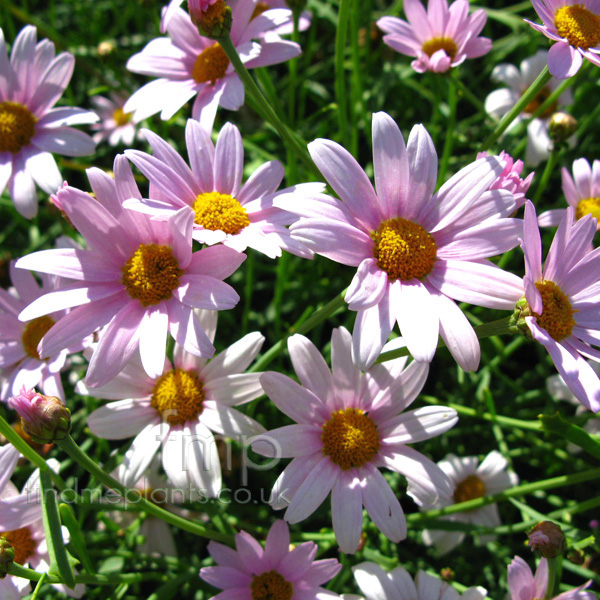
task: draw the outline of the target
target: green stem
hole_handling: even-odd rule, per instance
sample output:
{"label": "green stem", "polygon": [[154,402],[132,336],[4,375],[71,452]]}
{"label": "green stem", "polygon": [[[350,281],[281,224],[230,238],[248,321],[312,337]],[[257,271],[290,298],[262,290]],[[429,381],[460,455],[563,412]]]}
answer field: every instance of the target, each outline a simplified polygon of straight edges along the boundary
{"label": "green stem", "polygon": [[286,124],[281,121],[258,87],[256,83],[242,62],[232,41],[228,33],[226,36],[218,40],[244,85],[246,91],[253,99],[261,117],[272,125],[282,138],[295,153],[305,164],[309,170],[315,174],[318,179],[322,177],[309,155],[307,150],[305,141],[299,141],[298,136],[289,129]]}
{"label": "green stem", "polygon": [[43,572],[45,573],[42,573],[40,578],[31,597],[31,600],[35,600],[38,598],[42,588],[47,578],[47,573]]}
{"label": "green stem", "polygon": [[557,162],[558,156],[558,151],[552,151],[549,156],[547,161],[538,186],[537,186],[535,194],[532,199],[535,206],[540,199],[548,184],[550,179],[555,172],[555,167]]}
{"label": "green stem", "polygon": [[567,439],[570,442],[578,446],[588,453],[596,458],[600,459],[600,441],[598,441],[583,429],[568,422],[557,412],[555,415],[541,415],[537,418],[541,421],[541,428],[545,431],[549,431]]}
{"label": "green stem", "polygon": [[[555,558],[547,558],[548,568],[548,577],[546,591],[544,598],[548,600],[554,596],[554,592],[560,581],[557,575],[558,575],[559,557]],[[562,557],[559,559],[562,560]]]}
{"label": "green stem", "polygon": [[494,503],[506,500],[510,498],[533,493],[537,491],[573,485],[600,478],[600,468],[597,468],[578,473],[560,476],[532,483],[524,484],[509,489],[499,493],[451,505],[440,509],[436,509],[420,513],[412,514],[407,516],[407,521],[412,524],[419,523],[426,520],[441,517],[446,515],[469,511]]}
{"label": "green stem", "polygon": [[344,146],[348,147],[348,135],[349,131],[347,113],[348,109],[344,63],[346,47],[346,42],[349,23],[350,11],[352,0],[340,0],[337,30],[336,34],[334,63],[335,71],[335,88],[339,129],[340,129],[339,136],[340,140]]}
{"label": "green stem", "polygon": [[328,303],[297,327],[292,327],[286,335],[261,356],[247,372],[260,372],[275,358],[284,350],[288,338],[295,333],[302,334],[306,333],[331,316],[345,305],[344,298],[347,290],[344,290]]}
{"label": "green stem", "polygon": [[199,524],[174,514],[146,500],[135,490],[131,490],[109,475],[102,469],[86,454],[80,448],[70,436],[56,444],[94,477],[107,487],[116,491],[122,496],[126,502],[134,502],[129,498],[134,496],[136,505],[142,510],[174,526],[202,537],[232,545],[234,541],[233,536],[210,530]]}
{"label": "green stem", "polygon": [[511,110],[503,117],[494,130],[482,144],[481,150],[487,150],[494,144],[515,119],[530,103],[550,80],[551,76],[547,64],[536,79],[523,94],[519,100]]}
{"label": "green stem", "polygon": [[455,136],[457,103],[458,99],[457,94],[457,89],[453,72],[446,79],[448,86],[448,95],[449,115],[442,157],[440,164],[438,179],[438,187],[444,183],[445,177],[453,147],[453,144]]}

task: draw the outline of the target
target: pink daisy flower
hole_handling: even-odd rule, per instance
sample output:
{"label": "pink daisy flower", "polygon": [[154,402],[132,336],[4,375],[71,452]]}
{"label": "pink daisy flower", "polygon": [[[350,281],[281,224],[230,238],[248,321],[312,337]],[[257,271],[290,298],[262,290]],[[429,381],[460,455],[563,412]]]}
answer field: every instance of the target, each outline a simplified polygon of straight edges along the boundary
{"label": "pink daisy flower", "polygon": [[312,158],[342,202],[321,194],[307,194],[301,203],[292,199],[275,200],[276,205],[305,217],[291,226],[292,236],[317,253],[343,264],[359,267],[345,297],[350,309],[358,312],[354,328],[354,358],[361,367],[368,368],[378,356],[396,321],[410,353],[419,361],[430,361],[434,356],[440,334],[461,367],[466,370],[476,370],[480,355],[479,343],[471,325],[452,299],[497,309],[512,309],[522,293],[522,283],[519,278],[496,267],[485,259],[514,247],[522,229],[522,220],[507,218],[516,208],[514,195],[506,189],[489,189],[506,167],[495,157],[484,158],[464,168],[434,193],[437,176],[437,156],[430,136],[421,124],[413,128],[407,146],[397,125],[386,113],[373,114],[373,144],[376,193],[362,168],[344,148],[329,140],[317,140],[308,145]]}
{"label": "pink daisy flower", "polygon": [[[260,350],[265,337],[257,332],[247,335],[208,362],[187,352],[180,345],[175,346],[173,361],[165,360],[164,371],[161,376],[148,376],[139,358],[135,355],[116,378],[105,386],[91,390],[83,383],[78,383],[77,392],[112,401],[90,414],[88,425],[93,434],[105,439],[125,439],[135,436],[122,464],[120,476],[124,484],[130,487],[141,478],[160,449],[163,468],[171,482],[187,495],[199,494],[203,497],[217,497],[221,489],[221,467],[213,433],[238,440],[242,436],[253,436],[264,432],[264,428],[256,421],[232,408],[250,401],[264,394],[259,381],[260,373],[242,374]],[[200,321],[211,342],[214,338],[217,317],[212,310],[209,315],[201,314]]]}
{"label": "pink daisy flower", "polygon": [[143,131],[154,152],[154,156],[135,150],[129,150],[124,153],[150,181],[152,199],[128,200],[124,206],[154,215],[169,216],[184,208],[194,217],[192,238],[204,244],[210,245],[221,243],[240,252],[250,247],[272,258],[280,257],[283,249],[300,256],[311,258],[313,253],[292,237],[285,226],[298,219],[295,215],[274,206],[273,201],[280,194],[294,195],[305,190],[323,190],[322,184],[306,184],[276,192],[284,176],[284,169],[279,161],[271,161],[263,165],[241,186],[244,168],[244,153],[241,135],[235,125],[227,123],[221,130],[215,147],[209,135],[196,120],[189,119],[186,128],[186,140],[191,169],[173,148],[157,135],[148,130]]}
{"label": "pink daisy flower", "polygon": [[[575,218],[579,219],[588,214],[596,219],[596,228],[600,227],[600,178],[600,160],[594,160],[593,168],[585,158],[581,158],[574,161],[572,169],[573,173],[573,178],[564,166],[561,171],[562,179],[562,189],[568,204],[575,209]],[[553,209],[539,215],[538,222],[541,227],[553,227],[559,225],[566,213],[566,209]]]}
{"label": "pink daisy flower", "polygon": [[245,259],[244,255],[223,246],[203,249],[192,254],[192,234],[193,216],[187,209],[179,211],[166,221],[153,220],[150,216],[123,208],[121,201],[140,196],[126,157],[115,158],[114,179],[99,169],[89,169],[88,176],[96,198],[69,186],[57,193],[69,219],[87,241],[87,250],[65,249],[40,251],[21,258],[15,266],[63,276],[76,281],[72,284],[34,300],[20,315],[21,320],[30,320],[65,308],[76,307],[60,320],[41,340],[38,350],[42,358],[52,355],[106,325],[88,368],[86,383],[94,387],[106,384],[122,369],[139,346],[144,367],[150,376],[160,376],[164,367],[167,332],[188,351],[197,356],[211,357],[214,347],[194,316],[193,308],[218,310],[229,309],[237,304],[239,296],[223,279],[230,276]]}
{"label": "pink daisy flower", "polygon": [[600,379],[584,358],[600,361],[600,351],[591,346],[600,344],[600,323],[598,315],[600,272],[598,260],[600,249],[590,251],[592,239],[596,230],[596,221],[589,215],[575,222],[575,208],[569,207],[557,230],[543,268],[542,263],[542,247],[535,209],[529,200],[525,206],[524,236],[521,244],[525,257],[525,276],[523,280],[526,305],[520,308],[531,336],[545,347],[565,382],[579,401],[594,412],[600,411]]}
{"label": "pink daisy flower", "polygon": [[328,591],[321,587],[325,583],[334,577],[341,569],[340,563],[335,559],[314,560],[318,549],[314,542],[303,542],[291,550],[288,524],[278,519],[268,533],[264,549],[252,536],[243,531],[235,535],[236,551],[212,540],[208,545],[209,553],[218,566],[212,567],[203,567],[200,571],[200,577],[209,584],[224,591],[212,597],[216,600],[252,600],[256,598],[274,598],[290,600],[322,600],[340,598],[337,594]]}
{"label": "pink daisy flower", "polygon": [[351,568],[356,580],[367,600],[484,600],[488,593],[483,587],[469,587],[461,595],[450,585],[438,578],[419,570],[414,580],[404,568],[400,566],[386,573],[379,565],[371,562],[364,562]]}
{"label": "pink daisy flower", "polygon": [[75,61],[72,55],[65,52],[55,56],[54,44],[47,39],[37,43],[37,34],[34,26],[25,26],[14,41],[9,61],[3,32],[0,28],[0,195],[7,186],[16,209],[26,218],[33,218],[37,212],[37,199],[36,184],[47,194],[53,194],[63,181],[51,152],[69,156],[80,156],[92,154],[95,148],[93,140],[86,134],[69,126],[92,123],[99,119],[95,113],[78,108],[64,107],[52,108],[62,95],[71,77]]}
{"label": "pink daisy flower", "polygon": [[[135,112],[136,120],[142,120],[160,111],[162,120],[170,119],[187,101],[196,96],[192,110],[193,118],[199,120],[207,132],[211,132],[218,106],[231,110],[238,110],[244,103],[244,87],[221,46],[215,40],[200,36],[189,15],[179,8],[175,8],[167,26],[169,36],[152,40],[142,51],[129,59],[127,67],[130,71],[160,78],[138,89],[123,107],[126,112]],[[257,0],[233,0],[229,2],[232,11],[231,39],[247,69],[280,63],[298,56],[301,51],[298,44],[283,40],[277,34],[265,35],[270,31],[290,19],[291,11],[282,9],[266,12],[251,20]],[[260,43],[252,40],[261,37]]]}
{"label": "pink daisy flower", "polygon": [[305,336],[293,335],[288,342],[290,356],[301,385],[279,373],[269,372],[262,375],[261,382],[266,393],[281,411],[297,423],[270,431],[253,443],[253,449],[263,455],[293,459],[274,484],[272,504],[274,509],[286,508],[285,519],[291,523],[298,523],[313,513],[331,492],[332,522],[342,552],[355,553],[359,545],[362,528],[362,510],[364,506],[379,530],[395,543],[404,540],[407,532],[406,520],[398,499],[377,467],[386,467],[404,475],[417,495],[429,502],[435,502],[441,494],[450,494],[451,487],[448,478],[433,462],[407,445],[442,434],[457,423],[455,410],[440,406],[426,407],[400,414],[414,401],[426,380],[429,364],[415,361],[405,369],[406,358],[375,366],[364,374],[353,363],[351,354],[352,340],[347,329],[338,328],[332,334],[332,368],[331,373],[315,346]]}
{"label": "pink daisy flower", "polygon": [[[422,511],[439,508],[498,493],[518,484],[518,476],[509,470],[507,460],[498,451],[491,451],[480,464],[477,456],[461,457],[450,454],[437,464],[449,478],[452,484],[451,496],[443,496],[434,504],[420,504],[417,496],[413,494]],[[490,528],[498,527],[501,523],[497,504],[489,504],[480,508],[444,517],[444,520],[484,526]],[[423,533],[423,540],[428,545],[434,545],[441,554],[447,553],[462,543],[465,538],[465,533],[460,531],[432,530],[425,529]],[[478,542],[483,544],[494,539],[493,536],[481,535]]]}
{"label": "pink daisy flower", "polygon": [[476,58],[486,54],[491,50],[492,44],[490,38],[478,37],[486,22],[487,16],[483,9],[477,10],[469,16],[469,0],[455,0],[449,8],[447,0],[428,0],[427,12],[420,0],[405,0],[404,7],[408,22],[398,18],[386,16],[379,19],[376,24],[386,34],[383,39],[386,44],[398,52],[416,58],[410,65],[419,73],[430,71],[441,73],[459,65],[468,58]]}
{"label": "pink daisy flower", "polygon": [[[516,208],[523,206],[526,200],[525,196],[531,184],[534,173],[530,173],[525,179],[521,178],[522,171],[524,167],[523,161],[519,160],[515,161],[507,152],[503,151],[496,157],[505,164],[504,169],[500,175],[492,184],[489,188],[490,190],[497,189],[503,189],[512,193],[514,197]],[[477,153],[477,159],[484,158],[490,155],[486,151]]]}
{"label": "pink daisy flower", "polygon": [[[546,558],[542,558],[539,563],[534,576],[528,564],[520,557],[516,556],[512,561],[508,567],[508,584],[511,600],[534,600],[546,597],[546,592],[548,581],[548,564]],[[591,585],[591,579],[587,583],[551,598],[551,600],[596,600],[596,595],[592,592],[584,590]]]}
{"label": "pink daisy flower", "polygon": [[126,113],[123,108],[127,98],[119,94],[111,93],[109,98],[101,96],[93,96],[91,101],[99,117],[99,122],[93,125],[91,129],[96,132],[93,136],[94,142],[98,144],[105,141],[112,146],[116,146],[120,144],[127,146],[131,146],[136,138],[136,127],[138,120],[134,118],[132,113]]}
{"label": "pink daisy flower", "polygon": [[600,67],[600,8],[600,2],[596,0],[532,0],[532,5],[543,22],[543,26],[526,20],[530,25],[554,42],[548,53],[548,65],[550,73],[559,79],[566,79],[576,74],[581,66],[584,58]]}

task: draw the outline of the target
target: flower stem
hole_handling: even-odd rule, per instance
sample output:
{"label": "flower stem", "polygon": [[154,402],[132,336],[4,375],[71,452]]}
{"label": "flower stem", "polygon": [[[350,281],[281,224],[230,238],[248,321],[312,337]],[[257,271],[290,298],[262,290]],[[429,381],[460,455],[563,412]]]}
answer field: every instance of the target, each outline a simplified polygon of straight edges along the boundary
{"label": "flower stem", "polygon": [[482,144],[481,150],[487,150],[494,144],[515,119],[530,103],[550,80],[551,76],[547,64],[536,79],[523,94],[519,100],[511,110],[503,117],[494,130]]}
{"label": "flower stem", "polygon": [[448,96],[449,114],[443,152],[438,175],[438,188],[444,183],[447,169],[452,151],[455,134],[456,124],[456,112],[458,99],[457,90],[454,74],[452,73],[446,77],[448,88]]}
{"label": "flower stem", "polygon": [[546,591],[544,598],[547,600],[554,597],[556,588],[557,589],[560,582],[560,573],[562,564],[562,557],[547,558],[548,568],[548,577]]}
{"label": "flower stem", "polygon": [[261,117],[272,125],[282,138],[294,151],[297,156],[302,160],[309,170],[313,172],[319,180],[321,175],[310,157],[306,148],[306,141],[300,140],[298,135],[290,130],[285,123],[283,123],[266,99],[250,74],[242,62],[228,34],[218,40],[230,61],[233,65],[236,72],[241,79],[246,90],[253,99],[258,112]]}
{"label": "flower stem", "polygon": [[555,415],[541,415],[538,417],[541,423],[542,430],[552,432],[563,437],[572,443],[578,446],[588,453],[596,458],[600,459],[600,442],[581,428],[568,422],[557,412]]}
{"label": "flower stem", "polygon": [[554,173],[558,157],[558,151],[554,150],[551,151],[547,161],[538,186],[532,199],[533,204],[537,204],[548,184],[551,177]]}
{"label": "flower stem", "polygon": [[70,435],[64,440],[57,442],[58,446],[87,471],[107,487],[116,491],[123,497],[126,502],[134,503],[142,510],[177,527],[202,537],[232,545],[234,541],[233,536],[210,530],[199,524],[174,514],[148,501],[140,495],[138,491],[129,489],[104,471],[78,446]]}
{"label": "flower stem", "polygon": [[347,137],[349,132],[347,115],[348,107],[344,64],[345,60],[346,42],[349,23],[350,11],[352,0],[340,0],[338,20],[335,45],[335,57],[334,61],[335,69],[335,89],[339,129],[339,137],[345,147],[348,147],[348,141]]}

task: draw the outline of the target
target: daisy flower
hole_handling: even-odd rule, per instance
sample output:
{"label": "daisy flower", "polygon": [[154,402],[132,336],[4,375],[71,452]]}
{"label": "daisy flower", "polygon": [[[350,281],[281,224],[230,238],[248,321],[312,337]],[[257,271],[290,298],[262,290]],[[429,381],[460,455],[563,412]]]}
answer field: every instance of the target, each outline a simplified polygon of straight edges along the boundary
{"label": "daisy flower", "polygon": [[241,185],[244,168],[244,153],[241,135],[235,125],[228,123],[221,129],[215,147],[209,135],[196,120],[189,119],[186,128],[186,140],[191,169],[173,148],[157,135],[148,130],[142,130],[154,152],[154,156],[135,150],[128,150],[124,153],[150,181],[152,199],[128,200],[124,206],[155,215],[169,216],[184,208],[192,215],[194,223],[192,237],[203,244],[211,245],[221,243],[240,252],[250,247],[272,258],[281,256],[283,249],[300,256],[311,258],[313,253],[292,238],[286,226],[296,220],[296,216],[272,205],[278,194],[294,195],[303,190],[323,190],[322,184],[305,184],[276,192],[284,175],[284,169],[279,161],[271,161],[258,168],[245,184]]}
{"label": "daisy flower", "polygon": [[507,218],[515,209],[515,198],[509,190],[489,188],[503,172],[505,165],[495,157],[483,158],[462,169],[434,193],[437,177],[437,155],[430,136],[421,124],[412,129],[407,148],[397,124],[384,112],[373,115],[373,145],[376,192],[362,168],[344,148],[329,140],[317,140],[308,145],[312,158],[342,202],[321,194],[305,194],[302,203],[293,198],[275,199],[276,205],[304,217],[290,227],[293,236],[315,252],[338,262],[358,268],[345,297],[350,309],[358,312],[354,328],[354,358],[362,368],[368,368],[378,356],[396,321],[410,353],[419,361],[430,361],[434,356],[440,334],[461,368],[468,370],[478,368],[480,352],[478,339],[467,319],[452,299],[497,309],[511,309],[522,294],[522,283],[519,278],[496,267],[486,259],[514,247],[522,229],[522,220]]}
{"label": "daisy flower", "polygon": [[[534,600],[542,598],[546,598],[546,591],[548,583],[548,563],[546,558],[542,558],[539,562],[534,576],[529,566],[522,558],[517,556],[512,561],[508,567],[508,584],[511,600]],[[591,580],[585,584],[553,597],[549,600],[596,600],[596,595],[592,592],[584,590],[591,585]]]}
{"label": "daisy flower", "polygon": [[[548,52],[544,50],[540,50],[534,55],[522,61],[519,68],[509,63],[503,63],[496,66],[492,72],[491,79],[507,85],[508,87],[493,91],[485,100],[485,111],[496,119],[501,119],[518,101],[522,95],[536,79],[546,65]],[[533,167],[548,158],[552,144],[549,133],[549,125],[552,115],[560,108],[570,105],[573,99],[571,89],[566,89],[558,98],[556,102],[529,123],[527,127],[527,144],[525,162]],[[547,84],[517,118],[513,122],[509,128],[509,132],[524,120],[529,118],[541,105],[559,85],[559,81],[552,77]]]}
{"label": "daisy flower", "polygon": [[600,67],[600,3],[596,0],[532,0],[532,5],[543,22],[543,26],[526,20],[530,25],[554,42],[548,53],[548,65],[550,73],[559,79],[566,79],[576,74],[581,66],[584,58]]}
{"label": "daisy flower", "polygon": [[96,144],[106,141],[109,145],[114,146],[121,144],[129,146],[133,143],[136,137],[136,127],[138,120],[134,118],[132,113],[126,113],[123,108],[127,98],[119,94],[111,93],[109,98],[101,96],[96,96],[92,97],[91,101],[99,117],[99,121],[90,128],[97,133],[93,134],[93,139]]}
{"label": "daisy flower", "polygon": [[7,186],[16,209],[26,218],[33,218],[37,212],[37,199],[36,184],[47,194],[53,194],[63,181],[51,152],[69,156],[82,156],[92,154],[95,148],[93,140],[86,134],[69,126],[92,123],[99,119],[95,113],[78,108],[64,107],[52,108],[62,95],[72,75],[75,57],[66,52],[55,56],[54,44],[47,39],[37,43],[37,34],[34,26],[25,26],[14,41],[9,61],[3,32],[0,28],[0,195]]}
{"label": "daisy flower", "polygon": [[[585,158],[581,158],[574,161],[573,166],[573,178],[567,169],[563,167],[561,172],[562,178],[562,189],[568,204],[575,209],[575,218],[579,219],[588,214],[595,218],[598,229],[600,221],[600,160],[594,160],[593,168]],[[538,218],[538,222],[541,227],[551,227],[558,226],[566,213],[566,209],[554,209],[542,213]]]}
{"label": "daisy flower", "polygon": [[64,400],[64,394],[60,373],[64,369],[68,355],[82,350],[86,342],[80,341],[72,344],[67,348],[58,351],[48,358],[42,359],[38,352],[38,344],[42,338],[67,311],[61,310],[24,322],[17,317],[31,302],[44,295],[56,291],[59,286],[59,278],[44,273],[41,287],[31,273],[16,268],[11,261],[10,270],[11,280],[14,287],[8,292],[0,288],[0,367],[5,378],[1,388],[0,399],[5,400],[9,396],[18,394],[22,387],[31,388],[40,387],[46,395],[59,397]]}
{"label": "daisy flower", "polygon": [[352,567],[357,583],[367,600],[483,600],[487,595],[487,591],[481,587],[469,587],[461,595],[450,585],[438,578],[419,570],[414,581],[405,569],[400,566],[388,572],[383,571],[379,565],[371,562],[365,562]]}
{"label": "daisy flower", "polygon": [[[169,37],[158,38],[152,41],[139,53],[129,59],[127,67],[130,71],[159,78],[134,93],[124,106],[125,112],[135,112],[135,119],[140,121],[160,111],[162,120],[170,119],[187,101],[196,95],[191,114],[207,131],[211,133],[218,105],[229,110],[238,110],[244,103],[244,86],[219,43],[200,35],[187,14],[181,8],[175,8],[168,23],[167,30]],[[268,35],[271,30],[290,20],[291,11],[282,9],[265,12],[250,21],[257,0],[233,0],[229,2],[232,11],[231,39],[242,61],[248,69],[280,63],[298,56],[301,51],[298,44],[283,40],[276,34]],[[260,38],[261,42],[251,41],[255,38]]]}
{"label": "daisy flower", "polygon": [[459,65],[468,58],[476,58],[486,54],[491,50],[492,44],[490,38],[478,37],[486,22],[487,16],[483,9],[477,10],[469,16],[469,0],[455,0],[449,8],[446,0],[428,0],[427,12],[420,0],[405,0],[404,7],[408,22],[398,18],[386,16],[379,19],[376,24],[384,33],[383,42],[398,52],[415,58],[411,65],[414,70],[420,73],[430,71],[441,73]]}
{"label": "daisy flower", "polygon": [[[515,161],[507,152],[503,151],[496,157],[500,160],[505,163],[504,169],[498,178],[492,184],[489,188],[490,190],[497,189],[502,189],[510,191],[513,194],[516,208],[523,206],[526,200],[525,196],[531,184],[534,173],[530,173],[524,180],[521,176],[524,165],[523,161],[519,160]],[[477,153],[477,159],[484,158],[490,155],[486,151]]]}
{"label": "daisy flower", "polygon": [[[470,500],[495,494],[505,490],[518,484],[518,478],[514,473],[507,470],[508,464],[505,458],[497,451],[491,451],[480,465],[477,457],[460,457],[450,454],[437,464],[448,477],[452,483],[452,492],[450,496],[441,497],[437,503],[420,505],[420,511],[441,508]],[[469,511],[458,513],[445,517],[445,520],[477,525],[481,525],[491,528],[498,527],[501,523],[496,503]],[[448,552],[460,544],[465,539],[465,533],[460,531],[423,530],[423,540],[428,545],[434,545],[439,552],[443,554]],[[480,536],[480,542],[484,543],[489,540],[491,536]],[[418,497],[415,493],[415,497],[418,504]]]}
{"label": "daisy flower", "polygon": [[[150,377],[145,371],[138,357],[134,356],[119,375],[107,385],[91,390],[83,383],[78,384],[77,392],[112,401],[90,414],[88,425],[93,434],[105,439],[126,439],[135,437],[123,462],[121,476],[124,484],[129,488],[141,478],[161,448],[162,465],[170,481],[184,493],[189,490],[207,497],[216,497],[221,489],[221,471],[214,433],[231,438],[257,435],[265,430],[259,423],[231,407],[254,400],[263,393],[259,380],[259,373],[247,374],[242,373],[257,355],[264,340],[262,335],[257,332],[247,335],[208,362],[187,352],[180,345],[175,346],[173,362],[166,360],[163,375]],[[201,323],[208,332],[210,342],[214,337],[216,317],[200,315]]]}
{"label": "daisy flower", "polygon": [[69,219],[87,241],[87,250],[63,249],[40,251],[21,258],[15,266],[63,276],[76,281],[72,284],[34,300],[20,315],[20,319],[29,320],[69,307],[76,307],[60,320],[41,340],[37,350],[42,358],[48,357],[106,325],[88,368],[86,383],[94,387],[104,385],[119,373],[139,346],[145,371],[153,378],[163,373],[167,332],[188,351],[198,356],[211,357],[215,349],[194,316],[193,308],[218,310],[229,309],[237,304],[239,296],[223,279],[230,276],[245,259],[245,255],[223,246],[208,248],[192,253],[193,214],[185,208],[165,221],[153,220],[150,216],[122,208],[122,200],[140,196],[126,157],[115,158],[114,179],[99,169],[88,169],[88,175],[95,197],[70,186],[60,190],[57,195]]}
{"label": "daisy flower", "polygon": [[290,356],[301,385],[279,373],[269,372],[262,375],[261,382],[266,393],[281,411],[298,423],[272,430],[253,443],[253,449],[263,455],[293,459],[275,482],[272,505],[275,510],[287,507],[285,518],[289,523],[298,523],[314,512],[331,491],[333,529],[341,550],[352,554],[358,549],[362,528],[362,510],[364,506],[379,530],[395,543],[406,537],[407,529],[405,517],[398,499],[377,467],[385,467],[404,475],[418,495],[434,503],[441,494],[450,494],[450,482],[444,473],[430,460],[407,445],[440,435],[456,424],[457,416],[454,410],[440,406],[426,407],[400,414],[414,401],[426,380],[429,364],[414,362],[405,369],[406,358],[375,366],[364,374],[353,364],[351,355],[352,339],[347,329],[338,328],[332,334],[332,372],[312,342],[300,335],[293,335],[288,342]]}
{"label": "daisy flower", "polygon": [[600,300],[600,272],[598,260],[600,249],[590,251],[592,239],[596,230],[596,221],[589,214],[575,222],[575,208],[569,207],[557,230],[543,268],[541,239],[534,206],[529,200],[525,206],[524,236],[521,245],[525,256],[524,299],[526,305],[518,307],[531,336],[545,347],[566,384],[581,403],[594,412],[600,411],[600,380],[584,357],[600,362],[600,352],[591,346],[600,344],[600,323],[598,319],[598,304]]}
{"label": "daisy flower", "polygon": [[[50,560],[43,523],[42,507],[40,501],[41,489],[39,479],[39,470],[36,470],[28,480],[20,493],[14,485],[9,481],[0,493],[0,536],[8,540],[15,552],[14,562],[22,566],[28,567],[40,572],[48,572],[50,565]],[[0,581],[0,597],[9,600],[17,599],[29,595],[31,592],[29,580],[9,575]],[[51,584],[58,590],[74,598],[81,598],[85,592],[85,586],[79,583],[73,591],[64,585]],[[58,470],[59,465],[57,461],[51,460],[47,462],[53,470]],[[68,531],[63,527],[63,537],[66,545],[69,541]]]}
{"label": "daisy flower", "polygon": [[311,600],[317,598],[321,600],[339,598],[337,594],[328,591],[321,587],[341,570],[341,564],[335,559],[314,560],[318,549],[314,542],[304,542],[292,549],[290,545],[290,538],[288,524],[278,519],[269,530],[264,548],[251,536],[243,530],[235,535],[236,551],[212,540],[208,545],[209,553],[218,566],[204,567],[200,570],[200,577],[209,584],[224,591],[212,597],[216,600],[231,598],[238,600],[272,599],[277,600]]}

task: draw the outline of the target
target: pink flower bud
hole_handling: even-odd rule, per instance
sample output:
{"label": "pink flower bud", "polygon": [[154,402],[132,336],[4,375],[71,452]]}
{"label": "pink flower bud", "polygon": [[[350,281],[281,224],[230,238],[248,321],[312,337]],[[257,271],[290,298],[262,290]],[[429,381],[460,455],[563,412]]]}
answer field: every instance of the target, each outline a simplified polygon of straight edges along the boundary
{"label": "pink flower bud", "polygon": [[529,539],[528,544],[534,550],[538,550],[544,558],[554,558],[563,554],[565,547],[565,537],[560,527],[554,523],[549,521],[542,521],[533,527],[528,534]]}

